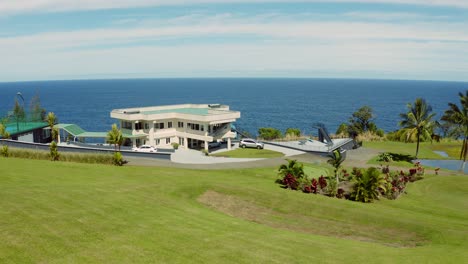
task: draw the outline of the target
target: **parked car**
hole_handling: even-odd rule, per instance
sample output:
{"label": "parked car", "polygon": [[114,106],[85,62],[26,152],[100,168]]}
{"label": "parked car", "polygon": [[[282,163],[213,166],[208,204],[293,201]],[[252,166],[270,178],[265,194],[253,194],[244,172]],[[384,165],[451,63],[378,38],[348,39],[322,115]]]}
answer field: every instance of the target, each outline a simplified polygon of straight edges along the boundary
{"label": "parked car", "polygon": [[[214,148],[220,147],[222,143],[218,141],[212,141],[214,142],[210,142],[209,141],[208,146],[209,149]],[[201,147],[204,148],[204,143],[203,144],[202,142]]]}
{"label": "parked car", "polygon": [[139,152],[155,152],[157,151],[156,148],[153,147],[148,145],[141,145],[140,147],[132,148],[132,151]]}
{"label": "parked car", "polygon": [[262,149],[264,148],[264,144],[253,139],[247,138],[243,138],[239,143],[239,147],[244,148],[253,148]]}

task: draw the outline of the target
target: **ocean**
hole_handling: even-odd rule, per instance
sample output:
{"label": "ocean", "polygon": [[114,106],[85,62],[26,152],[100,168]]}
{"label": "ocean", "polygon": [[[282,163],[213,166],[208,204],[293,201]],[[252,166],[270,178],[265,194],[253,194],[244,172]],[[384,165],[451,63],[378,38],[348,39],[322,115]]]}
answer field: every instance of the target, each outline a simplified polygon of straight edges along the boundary
{"label": "ocean", "polygon": [[25,100],[25,105],[28,109],[30,99],[37,93],[40,97],[42,105],[47,111],[54,112],[61,123],[74,123],[89,131],[108,131],[116,120],[109,118],[112,109],[133,107],[193,103],[217,103],[229,105],[231,109],[242,112],[237,124],[238,128],[255,135],[259,127],[274,127],[283,131],[290,127],[300,129],[305,134],[316,134],[313,124],[319,122],[324,123],[332,134],[342,122],[347,122],[352,113],[364,105],[371,106],[375,115],[375,124],[387,132],[398,129],[399,114],[406,111],[406,105],[419,97],[425,98],[439,118],[446,109],[449,102],[459,103],[458,92],[464,92],[468,87],[468,83],[457,82],[390,80],[328,79],[264,78],[202,78],[198,79],[130,79],[96,80],[44,81],[0,83],[0,113],[4,114],[13,107],[17,92],[21,92]]}

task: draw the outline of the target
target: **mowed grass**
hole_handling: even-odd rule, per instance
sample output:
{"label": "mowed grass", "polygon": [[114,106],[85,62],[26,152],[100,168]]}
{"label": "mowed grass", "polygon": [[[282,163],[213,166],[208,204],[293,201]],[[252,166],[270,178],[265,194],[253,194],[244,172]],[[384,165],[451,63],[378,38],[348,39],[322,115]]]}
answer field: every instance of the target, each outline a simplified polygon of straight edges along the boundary
{"label": "mowed grass", "polygon": [[236,148],[238,149],[218,153],[212,154],[210,155],[213,156],[219,157],[240,158],[272,158],[281,157],[285,155],[283,153],[265,149],[241,148]]}
{"label": "mowed grass", "polygon": [[99,165],[0,158],[0,263],[244,263],[459,263],[468,257],[468,176],[428,176],[423,180],[409,185],[406,195],[395,201],[383,200],[370,205],[281,189],[273,183],[277,176],[277,168],[226,170],[193,170],[147,167],[118,167]]}
{"label": "mowed grass", "polygon": [[[418,159],[456,159],[459,157],[459,153],[461,146],[461,141],[442,142],[438,143],[434,141],[433,143],[429,142],[421,142],[419,152]],[[410,143],[387,141],[381,142],[364,142],[363,146],[367,148],[375,149],[400,155],[408,157],[408,161],[402,160],[397,160],[390,163],[391,166],[406,167],[411,167],[414,165],[409,161],[413,159],[416,151],[416,143]],[[368,161],[369,164],[381,164],[381,162],[377,161],[377,156]],[[442,151],[446,152],[449,156],[449,158],[439,155],[433,151]]]}

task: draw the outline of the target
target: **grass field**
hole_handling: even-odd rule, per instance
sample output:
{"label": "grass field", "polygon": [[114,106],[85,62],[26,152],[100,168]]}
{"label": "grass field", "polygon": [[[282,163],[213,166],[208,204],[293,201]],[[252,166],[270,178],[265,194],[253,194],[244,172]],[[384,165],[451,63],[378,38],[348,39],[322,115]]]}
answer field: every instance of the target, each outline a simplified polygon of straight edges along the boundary
{"label": "grass field", "polygon": [[281,157],[285,155],[282,153],[270,150],[262,149],[240,148],[236,148],[238,149],[223,152],[219,153],[211,154],[211,156],[223,157],[238,158],[270,158]]}
{"label": "grass field", "polygon": [[0,158],[0,263],[103,263],[306,263],[459,263],[468,258],[468,176],[427,176],[424,180],[408,185],[407,194],[395,201],[383,200],[370,205],[285,190],[273,183],[277,176],[277,168],[226,170],[188,170],[169,168],[139,167],[117,167],[100,165]]}

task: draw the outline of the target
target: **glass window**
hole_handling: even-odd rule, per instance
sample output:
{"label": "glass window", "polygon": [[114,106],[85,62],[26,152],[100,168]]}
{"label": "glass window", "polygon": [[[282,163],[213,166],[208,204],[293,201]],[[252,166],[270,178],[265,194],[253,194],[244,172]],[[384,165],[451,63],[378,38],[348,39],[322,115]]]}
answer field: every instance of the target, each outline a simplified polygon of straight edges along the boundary
{"label": "glass window", "polygon": [[178,127],[181,128],[183,128],[184,124],[184,123],[179,121],[178,123]]}
{"label": "glass window", "polygon": [[168,128],[172,128],[172,122],[168,122]]}
{"label": "glass window", "polygon": [[171,140],[170,138],[166,138],[166,144],[170,144]]}

